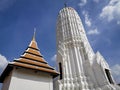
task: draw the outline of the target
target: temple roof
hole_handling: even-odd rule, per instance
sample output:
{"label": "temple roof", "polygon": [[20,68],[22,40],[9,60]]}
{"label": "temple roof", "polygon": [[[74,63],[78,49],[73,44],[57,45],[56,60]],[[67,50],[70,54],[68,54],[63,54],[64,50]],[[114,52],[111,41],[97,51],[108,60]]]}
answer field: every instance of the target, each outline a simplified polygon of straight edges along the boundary
{"label": "temple roof", "polygon": [[[52,75],[53,76],[57,76],[59,73],[57,71],[56,72],[54,68],[49,65],[48,64],[41,54],[37,45],[37,43],[35,39],[35,34],[34,34],[32,39],[29,45],[22,55],[20,56],[21,57],[8,64],[8,67],[6,69],[9,67],[13,67],[13,66],[25,68],[32,70],[40,71],[48,73]],[[3,73],[3,78],[4,76],[4,71]],[[2,76],[1,74],[0,79]]]}
{"label": "temple roof", "polygon": [[48,65],[48,64],[45,60],[41,54],[37,45],[37,43],[35,39],[35,33],[32,39],[32,40],[27,48],[23,54],[19,59],[15,60],[10,64],[12,64],[16,66],[22,67],[30,69],[32,69],[45,72],[50,73],[53,75],[58,75],[58,71],[57,73],[54,68]]}

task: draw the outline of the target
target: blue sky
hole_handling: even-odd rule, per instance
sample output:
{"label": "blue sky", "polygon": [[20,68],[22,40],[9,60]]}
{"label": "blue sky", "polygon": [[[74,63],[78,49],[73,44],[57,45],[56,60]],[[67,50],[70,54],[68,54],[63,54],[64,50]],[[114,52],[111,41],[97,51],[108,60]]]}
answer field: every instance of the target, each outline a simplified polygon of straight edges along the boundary
{"label": "blue sky", "polygon": [[[36,40],[38,44],[38,46],[42,54],[46,60],[50,65],[54,66],[55,64],[54,59],[55,61],[56,47],[56,25],[57,17],[59,10],[63,8],[64,6],[64,0],[0,0],[0,58],[1,60],[6,59],[10,61],[14,60],[14,58],[19,58],[21,54],[22,54],[29,44],[32,38],[34,32],[34,28],[36,28]],[[67,0],[69,6],[73,7],[77,11],[81,18],[89,40],[92,47],[95,52],[98,51],[102,54],[110,66],[114,77],[117,82],[120,82],[120,39],[120,9],[120,0]],[[5,63],[1,61],[0,63]]]}

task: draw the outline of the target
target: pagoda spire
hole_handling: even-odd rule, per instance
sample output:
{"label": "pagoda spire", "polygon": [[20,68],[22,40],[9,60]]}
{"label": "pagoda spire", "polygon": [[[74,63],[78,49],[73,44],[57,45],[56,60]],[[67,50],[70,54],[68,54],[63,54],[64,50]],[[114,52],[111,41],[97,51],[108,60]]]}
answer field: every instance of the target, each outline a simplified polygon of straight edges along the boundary
{"label": "pagoda spire", "polygon": [[67,2],[68,1],[64,0],[64,7],[67,7]]}
{"label": "pagoda spire", "polygon": [[34,32],[33,36],[32,41],[35,41],[36,33],[36,28],[34,28]]}
{"label": "pagoda spire", "polygon": [[66,1],[64,4],[65,7],[67,7]]}

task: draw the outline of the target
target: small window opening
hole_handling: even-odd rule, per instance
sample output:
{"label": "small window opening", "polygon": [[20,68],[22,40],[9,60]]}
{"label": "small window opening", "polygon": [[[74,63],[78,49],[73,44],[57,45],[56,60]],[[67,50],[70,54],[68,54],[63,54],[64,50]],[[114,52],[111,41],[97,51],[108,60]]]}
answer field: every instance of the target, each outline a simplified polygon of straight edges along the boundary
{"label": "small window opening", "polygon": [[63,64],[59,63],[59,67],[60,75],[60,80],[63,78],[62,73],[62,65]]}
{"label": "small window opening", "polygon": [[109,70],[107,69],[105,69],[105,72],[110,83],[110,84],[114,84],[114,83]]}

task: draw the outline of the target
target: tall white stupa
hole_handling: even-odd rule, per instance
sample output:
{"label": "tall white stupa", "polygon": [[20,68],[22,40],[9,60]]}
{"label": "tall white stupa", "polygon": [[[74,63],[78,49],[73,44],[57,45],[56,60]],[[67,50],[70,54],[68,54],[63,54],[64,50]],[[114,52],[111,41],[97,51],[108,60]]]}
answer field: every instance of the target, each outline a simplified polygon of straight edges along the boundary
{"label": "tall white stupa", "polygon": [[113,78],[111,74],[111,70],[110,70],[109,66],[102,55],[101,56],[100,52],[94,53],[94,52],[91,47],[87,38],[86,33],[82,24],[82,22],[77,12],[71,7],[65,7],[59,12],[57,22],[57,58],[58,70],[60,73],[60,75],[55,82],[55,90],[120,90],[120,89],[116,89],[116,85]]}

